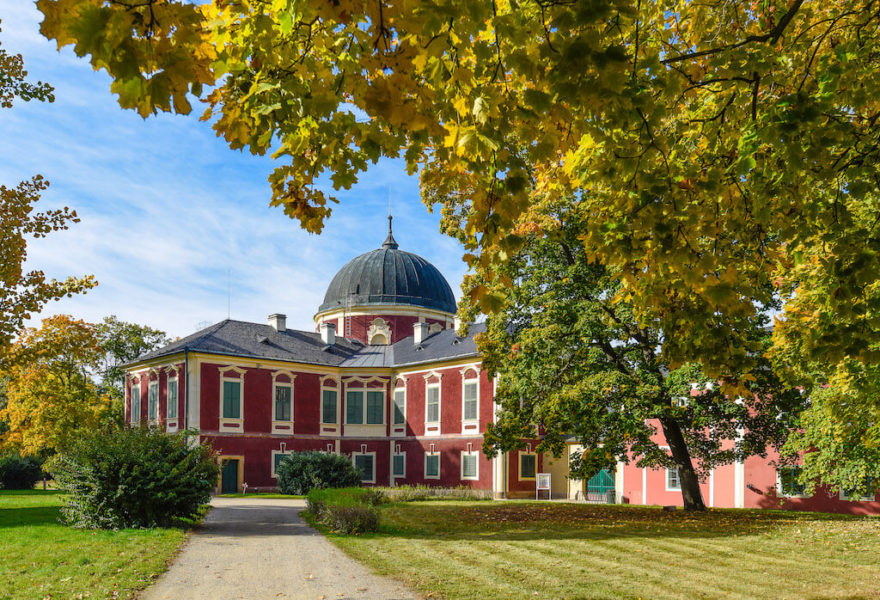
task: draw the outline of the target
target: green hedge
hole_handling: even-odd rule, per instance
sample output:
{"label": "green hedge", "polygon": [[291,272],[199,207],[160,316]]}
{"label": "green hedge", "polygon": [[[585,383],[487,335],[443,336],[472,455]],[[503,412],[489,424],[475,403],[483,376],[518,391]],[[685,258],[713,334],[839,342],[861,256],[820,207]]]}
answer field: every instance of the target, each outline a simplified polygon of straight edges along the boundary
{"label": "green hedge", "polygon": [[0,457],[0,488],[16,490],[24,490],[33,489],[36,484],[42,477],[42,463],[38,458],[27,456],[23,457],[16,454],[9,454],[4,456]]}
{"label": "green hedge", "polygon": [[386,500],[384,494],[379,490],[364,488],[338,488],[334,489],[314,489],[307,494],[307,503],[309,512],[319,521],[335,532],[347,534],[373,532],[378,530],[380,520],[377,506]]}
{"label": "green hedge", "polygon": [[64,520],[71,525],[88,528],[115,528],[167,526],[198,517],[220,475],[215,455],[210,446],[190,444],[191,431],[168,435],[162,430],[145,427],[136,427],[104,432],[95,432],[80,439],[69,452],[59,456],[53,467],[56,483],[68,493],[61,510]]}
{"label": "green hedge", "polygon": [[312,489],[335,488],[342,488],[359,485],[361,478],[360,473],[346,456],[316,451],[294,452],[281,461],[276,471],[278,477],[277,482],[279,491],[284,494],[297,495],[308,494]]}

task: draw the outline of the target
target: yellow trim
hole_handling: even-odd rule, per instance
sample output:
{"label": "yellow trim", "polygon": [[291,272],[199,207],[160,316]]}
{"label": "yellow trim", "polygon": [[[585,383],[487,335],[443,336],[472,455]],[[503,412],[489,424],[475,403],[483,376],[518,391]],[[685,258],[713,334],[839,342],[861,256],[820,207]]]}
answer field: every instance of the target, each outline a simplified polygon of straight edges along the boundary
{"label": "yellow trim", "polygon": [[321,321],[330,321],[347,316],[366,316],[373,315],[377,317],[392,316],[411,316],[433,318],[446,321],[453,326],[455,317],[454,313],[427,308],[401,305],[387,305],[366,304],[362,305],[354,305],[349,309],[345,307],[335,307],[315,314],[313,320],[317,323]]}
{"label": "yellow trim", "polygon": [[241,493],[243,482],[243,470],[245,457],[242,455],[220,455],[217,459],[220,466],[221,470],[218,476],[217,491],[218,494],[222,493],[222,468],[223,460],[238,460],[237,492]]}

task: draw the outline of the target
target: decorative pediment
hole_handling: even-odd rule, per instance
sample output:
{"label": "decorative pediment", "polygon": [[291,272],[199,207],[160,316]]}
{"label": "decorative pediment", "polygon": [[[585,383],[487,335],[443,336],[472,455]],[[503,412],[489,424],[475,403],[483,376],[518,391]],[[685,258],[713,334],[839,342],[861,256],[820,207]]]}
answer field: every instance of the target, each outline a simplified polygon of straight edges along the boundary
{"label": "decorative pediment", "polygon": [[229,371],[233,372],[237,374],[243,378],[247,371],[245,369],[232,365],[228,365],[226,366],[218,367],[221,376],[226,375]]}
{"label": "decorative pediment", "polygon": [[386,345],[391,343],[391,329],[388,323],[382,317],[378,317],[372,321],[367,333],[367,337],[370,345]]}

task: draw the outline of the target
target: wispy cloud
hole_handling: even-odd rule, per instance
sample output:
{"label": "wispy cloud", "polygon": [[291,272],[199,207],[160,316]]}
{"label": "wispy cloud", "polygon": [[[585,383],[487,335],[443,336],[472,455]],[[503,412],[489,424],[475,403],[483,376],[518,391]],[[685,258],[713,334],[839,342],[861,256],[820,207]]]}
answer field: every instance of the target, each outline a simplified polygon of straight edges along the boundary
{"label": "wispy cloud", "polygon": [[38,33],[41,16],[32,4],[16,0],[0,0],[1,40],[5,49],[23,54],[31,79],[50,82],[56,89],[56,103],[22,103],[0,113],[0,182],[10,186],[39,172],[53,183],[41,202],[42,207],[72,206],[83,220],[70,229],[30,243],[28,267],[39,268],[56,278],[89,273],[96,275],[100,286],[87,294],[48,305],[40,317],[63,311],[93,321],[110,314],[163,329],[174,335],[187,335],[202,321],[218,321],[227,315],[227,272],[231,283],[231,317],[261,322],[272,312],[286,312],[291,326],[307,329],[333,275],[350,258],[377,247],[384,240],[389,190],[395,213],[395,236],[402,248],[424,256],[445,274],[457,295],[464,270],[459,243],[438,233],[439,214],[429,214],[419,199],[417,178],[407,176],[401,161],[385,160],[374,166],[352,190],[336,194],[342,199],[320,236],[309,235],[279,210],[268,207],[270,191],[266,178],[273,166],[271,159],[232,151],[195,117],[163,115],[144,121],[133,112],[120,110],[109,90],[109,79],[66,49],[60,52]]}

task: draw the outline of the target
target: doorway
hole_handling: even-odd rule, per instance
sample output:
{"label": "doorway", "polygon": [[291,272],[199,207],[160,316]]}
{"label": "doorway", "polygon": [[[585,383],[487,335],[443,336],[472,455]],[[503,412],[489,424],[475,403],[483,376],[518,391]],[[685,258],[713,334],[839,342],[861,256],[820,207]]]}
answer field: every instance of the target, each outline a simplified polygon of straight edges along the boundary
{"label": "doorway", "polygon": [[239,459],[222,459],[221,466],[221,493],[226,494],[237,493],[239,488],[239,483],[238,479],[239,471]]}

